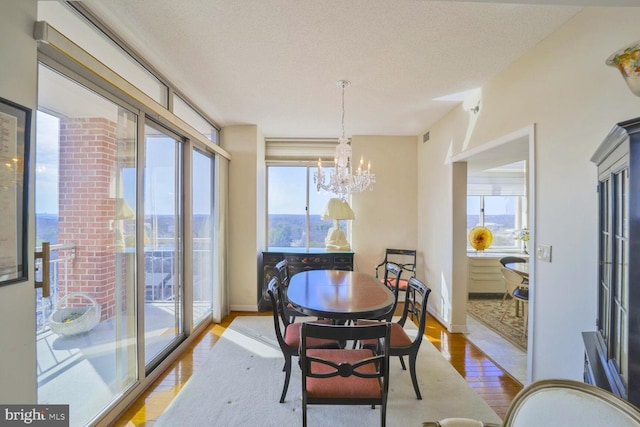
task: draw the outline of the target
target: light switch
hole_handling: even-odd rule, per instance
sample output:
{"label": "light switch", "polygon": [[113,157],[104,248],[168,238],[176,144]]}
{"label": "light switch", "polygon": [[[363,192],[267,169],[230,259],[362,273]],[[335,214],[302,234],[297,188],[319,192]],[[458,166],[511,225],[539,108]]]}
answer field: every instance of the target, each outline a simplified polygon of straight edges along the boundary
{"label": "light switch", "polygon": [[551,262],[552,246],[550,245],[537,245],[536,250],[536,259],[539,260],[547,262]]}

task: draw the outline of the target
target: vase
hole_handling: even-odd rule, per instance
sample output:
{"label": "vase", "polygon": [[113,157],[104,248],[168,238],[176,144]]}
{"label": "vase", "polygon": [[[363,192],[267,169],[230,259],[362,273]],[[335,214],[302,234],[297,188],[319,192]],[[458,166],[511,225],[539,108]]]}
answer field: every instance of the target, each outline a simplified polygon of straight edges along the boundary
{"label": "vase", "polygon": [[523,241],[523,250],[525,254],[529,254],[528,253],[527,241]]}
{"label": "vase", "polygon": [[490,229],[483,226],[476,226],[469,231],[468,238],[470,245],[477,251],[482,251],[490,247],[492,243],[493,235]]}
{"label": "vase", "polygon": [[637,41],[622,48],[610,55],[606,62],[607,65],[617,68],[621,74],[630,90],[637,96],[640,96],[640,41]]}

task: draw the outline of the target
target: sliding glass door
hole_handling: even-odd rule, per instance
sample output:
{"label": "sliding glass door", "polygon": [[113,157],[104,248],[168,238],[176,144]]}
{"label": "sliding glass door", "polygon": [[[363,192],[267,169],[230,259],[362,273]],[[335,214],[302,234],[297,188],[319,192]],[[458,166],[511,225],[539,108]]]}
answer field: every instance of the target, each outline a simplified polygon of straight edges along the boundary
{"label": "sliding glass door", "polygon": [[[57,43],[40,43],[36,137],[32,149],[36,156],[35,191],[36,250],[35,281],[50,283],[50,297],[41,289],[36,290],[38,404],[70,404],[70,426],[109,424],[118,413],[122,401],[140,394],[155,379],[155,371],[185,337],[212,317],[217,285],[222,281],[218,251],[220,246],[214,170],[218,130],[203,115],[161,81],[94,26],[84,21],[66,2],[42,2],[38,6],[38,19],[47,21]],[[159,104],[141,102],[144,93]]]}
{"label": "sliding glass door", "polygon": [[182,259],[183,249],[182,202],[183,198],[182,173],[182,156],[183,144],[177,136],[157,125],[147,124],[145,128],[144,203],[144,260],[145,264],[144,285],[144,319],[145,365],[148,369],[152,368],[164,353],[172,348],[184,334],[183,309],[183,264]]}
{"label": "sliding glass door", "polygon": [[[136,187],[135,172],[137,114],[42,65],[39,69],[39,103],[36,121],[37,136],[35,147],[36,164],[35,185],[36,251],[42,256],[36,264],[36,280],[49,282],[50,297],[39,288],[36,294],[38,404],[70,404],[70,426],[86,425],[139,379],[137,367],[135,283],[136,223]],[[128,176],[130,180],[126,186],[124,179]]]}
{"label": "sliding glass door", "polygon": [[192,169],[192,207],[193,215],[192,219],[193,259],[193,325],[196,326],[211,316],[213,303],[214,253],[214,210],[213,187],[214,159],[212,155],[195,150],[193,154]]}

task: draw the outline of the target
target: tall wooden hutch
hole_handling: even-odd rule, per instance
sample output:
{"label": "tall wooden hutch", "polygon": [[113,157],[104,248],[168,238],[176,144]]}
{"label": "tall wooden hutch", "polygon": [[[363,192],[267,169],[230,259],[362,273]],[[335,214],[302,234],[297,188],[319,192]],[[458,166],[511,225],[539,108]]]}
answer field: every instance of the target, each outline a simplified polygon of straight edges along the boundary
{"label": "tall wooden hutch", "polygon": [[597,288],[598,298],[598,311],[595,331],[583,333],[585,345],[585,380],[613,392],[640,407],[640,117],[616,124],[591,158],[598,168],[599,223],[598,276]]}

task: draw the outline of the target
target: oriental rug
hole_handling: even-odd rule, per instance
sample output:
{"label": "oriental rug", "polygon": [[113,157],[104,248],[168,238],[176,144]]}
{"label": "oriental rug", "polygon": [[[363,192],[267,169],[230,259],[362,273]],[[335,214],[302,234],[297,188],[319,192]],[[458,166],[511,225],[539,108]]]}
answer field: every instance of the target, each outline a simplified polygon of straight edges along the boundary
{"label": "oriental rug", "polygon": [[[527,339],[526,335],[523,336],[524,319],[521,315],[517,317],[514,309],[515,303],[510,305],[510,300],[508,299],[502,303],[502,299],[484,298],[469,299],[467,305],[467,313],[472,316],[481,323],[488,327],[523,351],[527,352]],[[506,312],[504,319],[500,320],[501,316]]]}

